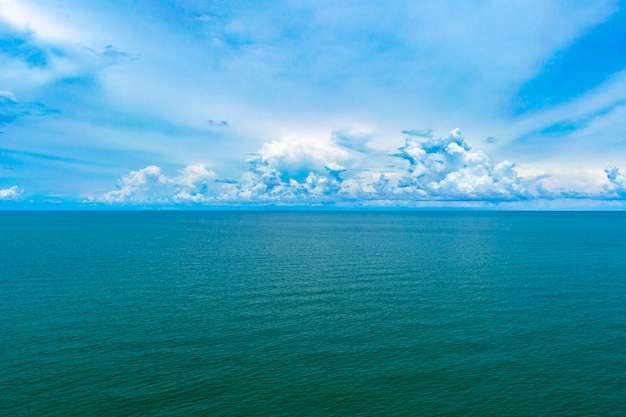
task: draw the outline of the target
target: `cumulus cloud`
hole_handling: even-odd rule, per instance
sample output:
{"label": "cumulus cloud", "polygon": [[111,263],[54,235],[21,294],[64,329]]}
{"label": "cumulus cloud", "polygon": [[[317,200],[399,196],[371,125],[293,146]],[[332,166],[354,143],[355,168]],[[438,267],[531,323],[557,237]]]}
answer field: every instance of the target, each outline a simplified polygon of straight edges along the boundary
{"label": "cumulus cloud", "polygon": [[462,137],[460,129],[455,129],[444,137],[436,138],[431,134],[423,136],[419,140],[412,137],[406,139],[404,144],[394,156],[406,160],[409,164],[406,175],[403,175],[397,185],[398,192],[411,194],[417,199],[510,200],[523,198],[528,194],[521,183],[514,168],[514,164],[508,161],[494,163],[481,151],[473,152]]}
{"label": "cumulus cloud", "polygon": [[141,204],[163,204],[208,201],[212,201],[219,198],[215,193],[216,189],[224,188],[221,186],[215,186],[215,173],[201,164],[190,165],[179,171],[178,175],[169,177],[162,173],[159,167],[152,165],[136,171],[132,171],[127,175],[118,181],[117,190],[106,193],[100,197],[90,200],[108,203]]}
{"label": "cumulus cloud", "polygon": [[18,200],[19,197],[22,192],[17,185],[16,185],[6,189],[0,189],[0,200]]}
{"label": "cumulus cloud", "polygon": [[334,179],[339,182],[342,180],[340,176],[341,173],[346,171],[345,167],[334,162],[331,162],[327,164],[326,163],[325,168]]}
{"label": "cumulus cloud", "polygon": [[116,202],[127,202],[134,203],[138,202],[142,203],[147,202],[166,202],[170,191],[167,186],[170,182],[161,172],[159,167],[153,165],[136,171],[132,171],[127,175],[118,181],[118,189],[107,193],[102,198],[103,201],[111,203]]}
{"label": "cumulus cloud", "polygon": [[302,179],[307,176],[310,171],[323,171],[325,165],[331,162],[342,161],[348,158],[348,151],[331,140],[324,138],[321,139],[311,138],[287,137],[283,139],[270,142],[263,145],[256,157],[249,159],[249,163],[258,169],[263,170],[267,168],[280,170],[281,174],[289,178]]}
{"label": "cumulus cloud", "polygon": [[623,197],[626,197],[626,177],[620,173],[618,167],[608,167],[604,170],[610,183],[606,188],[610,195],[616,194]]}
{"label": "cumulus cloud", "polygon": [[216,176],[215,172],[206,168],[203,164],[193,164],[195,165],[190,165],[179,171],[179,175],[173,180],[176,184],[190,188],[196,188],[200,185],[204,184],[207,180],[214,179]]}
{"label": "cumulus cloud", "polygon": [[175,175],[167,176],[156,166],[149,166],[136,171],[132,171],[118,182],[117,189],[92,200],[109,203],[141,204],[202,203],[230,204],[249,203],[294,204],[317,203],[332,203],[341,191],[342,174],[348,171],[343,162],[348,159],[349,151],[335,143],[331,138],[321,139],[288,137],[281,140],[265,143],[257,153],[246,161],[248,169],[235,180],[218,178],[217,174],[202,164],[190,165],[181,170]]}
{"label": "cumulus cloud", "polygon": [[349,151],[335,142],[331,139],[323,139],[288,137],[282,140],[269,142],[264,144],[258,154],[248,160],[248,172],[244,175],[240,184],[238,197],[252,201],[322,202],[330,201],[331,197],[338,193],[342,181],[341,174],[347,170],[340,162],[348,159]]}
{"label": "cumulus cloud", "polygon": [[285,205],[340,204],[408,206],[434,203],[457,204],[453,202],[500,204],[532,199],[621,199],[626,197],[626,178],[613,166],[605,170],[609,183],[599,193],[579,192],[555,186],[545,188],[546,175],[537,175],[521,179],[512,161],[493,162],[483,151],[473,151],[462,136],[459,129],[454,129],[447,136],[435,137],[430,133],[425,136],[409,136],[397,152],[387,156],[396,163],[389,164],[384,170],[354,168],[351,164],[352,150],[341,146],[332,137],[318,140],[292,137],[265,143],[257,153],[247,160],[248,169],[234,179],[219,178],[218,174],[201,164],[190,165],[168,176],[158,166],[150,166],[131,172],[120,180],[117,189],[91,201],[130,204],[174,204],[178,203],[227,204],[270,204]]}

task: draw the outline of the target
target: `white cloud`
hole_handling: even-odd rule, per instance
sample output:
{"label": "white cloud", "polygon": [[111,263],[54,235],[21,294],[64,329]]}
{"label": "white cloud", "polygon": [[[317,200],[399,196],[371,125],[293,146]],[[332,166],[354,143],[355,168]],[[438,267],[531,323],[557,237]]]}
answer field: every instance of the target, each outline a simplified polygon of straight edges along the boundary
{"label": "white cloud", "polygon": [[341,173],[346,171],[345,167],[334,162],[331,162],[327,164],[326,163],[325,168],[334,179],[340,182],[341,180],[341,176],[340,178]]}
{"label": "white cloud", "polygon": [[17,200],[22,192],[23,191],[19,189],[19,187],[15,185],[7,189],[0,189],[0,200]]}
{"label": "white cloud", "polygon": [[481,151],[473,152],[462,137],[459,129],[454,129],[447,137],[435,138],[430,134],[418,139],[411,137],[406,139],[405,144],[395,156],[409,161],[408,173],[399,180],[397,192],[414,194],[416,198],[422,199],[505,200],[524,198],[528,193],[521,183],[514,168],[514,164],[507,161],[494,163]]}
{"label": "white cloud", "polygon": [[179,172],[180,175],[173,180],[176,184],[190,188],[197,188],[207,181],[215,178],[216,176],[215,172],[206,168],[203,164],[196,164],[192,165],[189,165]]}
{"label": "white cloud", "polygon": [[[339,145],[332,139],[310,140],[291,137],[264,144],[258,154],[247,160],[248,170],[231,180],[223,179],[203,164],[189,165],[172,176],[167,176],[156,166],[150,166],[130,173],[119,181],[118,189],[92,200],[109,203],[136,204],[161,204],[194,203],[221,205],[234,204],[316,205],[322,204],[388,206],[447,205],[464,204],[474,206],[501,204],[510,206],[517,201],[528,201],[576,199],[620,200],[626,197],[626,180],[616,167],[607,168],[605,178],[595,171],[570,173],[569,180],[562,180],[557,174],[526,167],[519,176],[514,163],[508,161],[494,162],[482,151],[472,151],[457,128],[446,136],[437,138],[430,134],[405,138],[405,144],[388,158],[399,163],[388,165],[385,170],[373,169],[365,170],[360,167],[367,165],[368,158],[379,158],[357,152],[362,158],[359,164],[353,164],[350,158],[356,153]],[[578,188],[566,187],[567,181],[572,182],[572,178],[577,179]]]}
{"label": "white cloud", "polygon": [[[359,169],[354,172],[347,164],[355,151],[344,148],[331,138],[318,139],[289,137],[276,141],[265,143],[254,157],[247,159],[248,171],[241,174],[236,181],[220,181],[215,173],[201,164],[188,166],[173,177],[166,177],[156,165],[132,172],[119,181],[118,189],[105,194],[100,200],[111,203],[150,203],[201,202],[304,204],[349,202],[361,199],[368,201],[383,200],[511,200],[523,197],[526,191],[518,179],[512,162],[492,163],[483,152],[471,152],[457,128],[447,136],[440,138],[433,137],[407,138],[405,144],[395,156],[408,161],[409,167],[391,166],[385,171]],[[362,158],[360,165],[367,165],[367,156],[357,152]]]}
{"label": "white cloud", "polygon": [[620,173],[618,168],[614,167],[606,167],[605,171],[610,182],[610,183],[606,188],[610,195],[616,194],[623,197],[626,197],[626,177]]}
{"label": "white cloud", "polygon": [[225,195],[221,195],[222,191],[233,187],[227,182],[217,182],[215,173],[201,164],[190,165],[179,171],[177,176],[169,177],[162,173],[159,167],[152,165],[136,171],[132,171],[118,182],[118,189],[107,193],[98,198],[91,198],[91,201],[110,203],[135,204],[163,204],[216,201],[222,199],[226,199]]}
{"label": "white cloud", "polygon": [[329,139],[325,138],[304,138],[291,136],[279,141],[274,141],[264,144],[256,157],[250,159],[249,163],[254,166],[255,170],[277,169],[284,178],[300,180],[306,177],[310,171],[323,171],[325,166],[330,163],[336,163],[347,159],[350,153],[344,148],[339,146]]}
{"label": "white cloud", "polygon": [[153,165],[136,171],[132,171],[118,182],[118,190],[112,191],[107,193],[102,197],[102,201],[112,203],[126,202],[131,203],[142,203],[151,202],[160,203],[167,202],[169,198],[169,179],[162,174],[159,167]]}
{"label": "white cloud", "polygon": [[250,201],[307,202],[323,202],[332,201],[339,190],[342,179],[340,175],[347,169],[336,161],[346,161],[349,156],[349,151],[336,143],[333,139],[325,138],[318,139],[314,138],[287,137],[282,140],[265,143],[257,155],[248,159],[249,171],[242,176],[242,180],[239,185],[237,197]]}

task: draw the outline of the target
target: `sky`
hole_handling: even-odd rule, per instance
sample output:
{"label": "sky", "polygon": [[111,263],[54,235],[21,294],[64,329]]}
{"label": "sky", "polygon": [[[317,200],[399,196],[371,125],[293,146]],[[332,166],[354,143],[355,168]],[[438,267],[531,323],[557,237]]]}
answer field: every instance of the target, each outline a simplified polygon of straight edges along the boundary
{"label": "sky", "polygon": [[626,209],[626,2],[561,0],[487,1],[346,1],[56,0],[0,0],[0,208],[65,207],[104,208],[312,207],[379,208]]}

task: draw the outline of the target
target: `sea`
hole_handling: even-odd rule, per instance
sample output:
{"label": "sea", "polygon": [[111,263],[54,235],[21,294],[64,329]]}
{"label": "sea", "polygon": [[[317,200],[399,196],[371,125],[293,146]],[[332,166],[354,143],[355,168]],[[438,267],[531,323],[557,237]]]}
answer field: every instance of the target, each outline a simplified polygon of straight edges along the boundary
{"label": "sea", "polygon": [[386,211],[255,211],[0,211],[0,416],[626,416],[626,212]]}

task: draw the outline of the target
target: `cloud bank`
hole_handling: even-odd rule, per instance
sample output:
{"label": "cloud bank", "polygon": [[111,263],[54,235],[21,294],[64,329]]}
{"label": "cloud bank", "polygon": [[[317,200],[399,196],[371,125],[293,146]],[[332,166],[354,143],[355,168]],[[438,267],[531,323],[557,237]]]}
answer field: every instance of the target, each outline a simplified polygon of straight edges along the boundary
{"label": "cloud bank", "polygon": [[601,193],[592,194],[574,190],[549,190],[542,187],[542,178],[523,178],[519,176],[514,163],[507,161],[494,162],[484,152],[472,150],[457,128],[445,136],[436,138],[430,131],[403,131],[408,136],[397,150],[384,156],[386,164],[377,168],[373,167],[380,158],[373,150],[363,158],[372,160],[371,169],[363,168],[367,163],[355,167],[354,150],[343,145],[336,135],[321,139],[289,137],[265,143],[259,151],[245,161],[247,169],[235,178],[223,178],[202,164],[189,165],[172,176],[165,175],[159,167],[153,165],[131,172],[118,181],[117,189],[92,198],[88,201],[112,204],[187,204],[196,203],[209,205],[282,205],[393,206],[416,206],[434,202],[443,205],[454,203],[482,203],[492,205],[542,199],[554,200],[559,198],[626,199],[626,180],[616,167],[605,169],[608,182]]}

